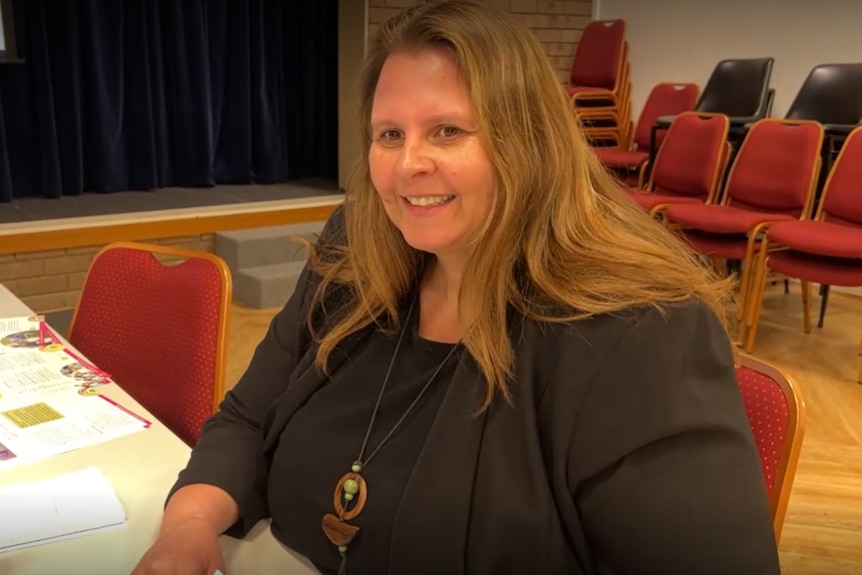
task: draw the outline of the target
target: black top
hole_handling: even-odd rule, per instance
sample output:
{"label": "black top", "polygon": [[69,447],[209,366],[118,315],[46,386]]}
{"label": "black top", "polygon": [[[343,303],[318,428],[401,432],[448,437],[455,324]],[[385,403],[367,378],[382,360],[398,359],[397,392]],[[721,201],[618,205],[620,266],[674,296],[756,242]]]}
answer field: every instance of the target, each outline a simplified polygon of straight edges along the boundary
{"label": "black top", "polygon": [[[333,512],[333,495],[336,484],[357,458],[399,334],[388,336],[377,333],[353,352],[349,366],[345,365],[299,409],[284,428],[275,451],[268,487],[274,534],[280,542],[308,558],[323,575],[337,574],[341,556],[322,531],[321,520],[324,514]],[[429,341],[418,336],[418,306],[417,302],[396,358],[365,453],[367,459],[405,412],[443,362],[444,366],[408,416],[362,471],[368,490],[368,498],[360,516],[348,522],[361,528],[349,547],[349,573],[386,573],[392,527],[402,493],[455,369],[458,353],[450,354],[454,345]]]}
{"label": "black top", "polygon": [[[780,574],[778,557],[763,472],[736,380],[731,345],[716,316],[700,301],[694,299],[656,309],[642,305],[568,324],[545,324],[510,313],[510,338],[516,354],[511,386],[515,406],[497,400],[482,415],[474,415],[484,396],[485,382],[473,357],[463,351],[448,386],[440,386],[439,411],[429,426],[431,408],[402,436],[403,446],[369,465],[369,508],[361,534],[365,565],[348,562],[349,575],[660,575]],[[331,383],[313,366],[317,347],[304,322],[319,277],[306,269],[286,307],[275,316],[246,371],[204,429],[172,491],[190,483],[206,483],[220,487],[238,503],[239,519],[225,534],[243,538],[258,521],[275,516],[280,535],[328,566],[336,564],[326,548],[316,514],[328,509],[325,499],[355,456],[370,398],[358,409],[331,396],[332,431],[326,440],[333,452],[313,462],[313,446],[323,449],[320,437],[295,450],[279,449],[281,437],[313,424],[300,413],[320,410],[327,385],[341,397],[351,382]],[[360,373],[380,346],[373,326],[345,339],[330,356],[329,371],[343,375]],[[305,503],[290,495],[286,504],[302,508],[295,515],[268,490],[271,467],[284,477],[281,491],[291,489],[288,472],[303,492],[319,481],[321,490]],[[322,237],[344,242],[340,209],[323,230]],[[391,490],[379,486],[395,468],[398,456],[406,458]],[[323,475],[289,470],[318,464]],[[377,563],[376,555],[388,544],[388,563]],[[377,377],[370,377],[366,391],[374,396]],[[379,364],[388,362],[384,349]]]}

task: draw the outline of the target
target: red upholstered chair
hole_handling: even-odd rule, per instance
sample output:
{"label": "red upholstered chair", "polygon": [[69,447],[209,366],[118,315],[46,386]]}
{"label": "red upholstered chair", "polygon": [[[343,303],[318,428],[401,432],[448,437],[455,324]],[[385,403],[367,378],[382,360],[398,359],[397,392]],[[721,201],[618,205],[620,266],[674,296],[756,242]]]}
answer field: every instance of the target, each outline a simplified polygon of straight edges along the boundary
{"label": "red upholstered chair", "polygon": [[603,124],[601,131],[614,130],[618,141],[626,141],[629,128],[631,111],[628,54],[628,45],[625,39],[626,24],[623,19],[611,20],[598,20],[589,23],[582,32],[573,58],[570,76],[570,86],[565,90],[580,120],[586,124],[585,129],[587,137],[591,137],[591,123],[596,122]]}
{"label": "red upholstered chair", "polygon": [[[665,220],[670,227],[680,230],[696,251],[715,260],[738,260],[742,262],[738,318],[742,320],[745,316],[744,308],[749,292],[753,266],[765,231],[777,222],[810,219],[821,162],[820,157],[824,131],[820,124],[812,121],[767,118],[757,121],[750,129],[729,172],[722,200],[717,204],[678,204],[671,206],[664,212]],[[745,321],[739,321],[740,337]]]}
{"label": "red upholstered chair", "polygon": [[[613,170],[638,173],[637,188],[644,188],[643,172],[650,156],[651,129],[659,117],[671,115],[676,116],[693,109],[698,97],[699,89],[696,84],[686,83],[658,83],[651,91],[643,107],[634,131],[632,145],[628,147],[627,142],[617,142],[617,146],[598,147],[594,150],[603,164]],[[656,134],[656,149],[660,147],[666,132],[662,131]],[[600,135],[599,139],[614,141],[615,136],[612,132],[604,136]]]}
{"label": "red upholstered chair", "polygon": [[653,215],[658,214],[672,205],[682,203],[704,204],[715,202],[729,156],[730,146],[727,140],[729,121],[725,115],[685,112],[676,117],[672,123],[657,156],[646,191],[635,189],[628,190],[629,196]]}
{"label": "red upholstered chair", "polygon": [[[804,314],[804,332],[811,333],[811,320],[809,306],[810,282],[831,285],[855,287],[862,286],[862,128],[856,128],[848,136],[827,178],[817,212],[813,220],[781,222],[769,228],[763,243],[769,251],[763,251],[757,261],[756,271],[745,324],[748,330],[745,342],[748,352],[753,348],[762,305],[766,273],[771,270],[783,275],[801,280]],[[862,363],[858,378],[862,383]],[[862,355],[862,341],[858,352]]]}
{"label": "red upholstered chair", "polygon": [[737,363],[736,375],[741,395],[754,437],[763,470],[772,516],[776,541],[780,540],[783,524],[802,445],[805,426],[805,404],[799,388],[785,373],[766,363],[747,356],[740,356]]}
{"label": "red upholstered chair", "polygon": [[231,276],[225,263],[215,255],[164,246],[119,242],[107,246],[95,256],[88,273],[68,336],[69,342],[98,367],[108,372],[116,383],[190,446],[195,444],[203,424],[211,416],[224,395],[224,371],[229,310],[232,294]]}

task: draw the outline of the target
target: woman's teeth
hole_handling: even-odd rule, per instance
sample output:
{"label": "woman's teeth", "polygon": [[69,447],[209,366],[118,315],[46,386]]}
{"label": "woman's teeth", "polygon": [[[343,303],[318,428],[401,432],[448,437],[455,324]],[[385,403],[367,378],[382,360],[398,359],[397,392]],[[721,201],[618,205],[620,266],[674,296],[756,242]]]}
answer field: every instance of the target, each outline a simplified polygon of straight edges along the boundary
{"label": "woman's teeth", "polygon": [[415,197],[409,197],[405,199],[412,205],[417,206],[432,206],[445,204],[454,199],[455,196],[451,195],[444,196],[437,196]]}

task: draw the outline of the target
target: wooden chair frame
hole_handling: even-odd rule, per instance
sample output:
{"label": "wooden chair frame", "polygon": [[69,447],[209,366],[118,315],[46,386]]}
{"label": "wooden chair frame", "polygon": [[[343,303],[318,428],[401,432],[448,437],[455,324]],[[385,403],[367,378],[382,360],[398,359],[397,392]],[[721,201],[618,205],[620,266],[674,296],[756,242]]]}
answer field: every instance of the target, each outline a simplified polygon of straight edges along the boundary
{"label": "wooden chair frame", "polygon": [[770,505],[776,542],[779,542],[793,483],[796,473],[805,431],[806,419],[806,411],[804,398],[799,386],[787,373],[770,364],[747,355],[739,354],[736,359],[737,365],[753,370],[768,377],[781,387],[787,404],[788,416],[786,434],[776,472],[775,484],[769,496]]}

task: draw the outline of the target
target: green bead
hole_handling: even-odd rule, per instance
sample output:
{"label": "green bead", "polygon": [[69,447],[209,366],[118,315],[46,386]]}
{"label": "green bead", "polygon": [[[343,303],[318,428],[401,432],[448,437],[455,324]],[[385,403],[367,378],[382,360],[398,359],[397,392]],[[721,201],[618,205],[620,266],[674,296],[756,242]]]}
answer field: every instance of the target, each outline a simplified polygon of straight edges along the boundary
{"label": "green bead", "polygon": [[345,500],[349,501],[353,500],[354,496],[353,494],[349,493],[344,493],[343,497],[344,497]]}
{"label": "green bead", "polygon": [[357,473],[359,473],[362,469],[362,465],[361,463],[357,461],[356,463],[355,461],[351,467],[352,472]]}
{"label": "green bead", "polygon": [[339,546],[338,549],[339,552],[343,553],[347,551],[347,546]]}
{"label": "green bead", "polygon": [[353,495],[357,494],[359,490],[359,486],[356,480],[352,479],[349,479],[344,482],[343,487],[345,493]]}

